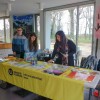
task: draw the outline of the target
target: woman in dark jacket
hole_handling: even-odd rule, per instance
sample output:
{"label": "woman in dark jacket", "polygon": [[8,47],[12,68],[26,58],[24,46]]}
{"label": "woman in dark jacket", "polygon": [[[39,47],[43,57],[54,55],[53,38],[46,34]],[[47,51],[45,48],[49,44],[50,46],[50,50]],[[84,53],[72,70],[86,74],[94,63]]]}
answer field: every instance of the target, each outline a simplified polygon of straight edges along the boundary
{"label": "woman in dark jacket", "polygon": [[70,66],[74,66],[74,58],[73,54],[77,53],[76,52],[76,46],[71,40],[67,39],[63,31],[58,31],[55,36],[56,40],[54,47],[53,54],[52,55],[52,59],[47,62],[51,62],[55,61],[56,64],[61,64]]}

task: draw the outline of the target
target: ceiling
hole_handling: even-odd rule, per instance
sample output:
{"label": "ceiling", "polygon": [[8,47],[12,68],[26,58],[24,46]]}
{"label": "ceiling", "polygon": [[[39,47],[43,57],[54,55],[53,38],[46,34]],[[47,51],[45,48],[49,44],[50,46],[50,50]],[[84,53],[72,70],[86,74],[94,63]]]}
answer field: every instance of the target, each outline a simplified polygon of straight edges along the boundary
{"label": "ceiling", "polygon": [[11,9],[10,14],[15,15],[19,15],[32,14],[33,13],[34,14],[39,13],[40,9],[40,8],[44,8],[42,9],[58,6],[68,4],[79,2],[85,1],[89,1],[87,0],[0,0],[0,11],[5,11],[9,8],[8,5],[9,4],[11,4]]}

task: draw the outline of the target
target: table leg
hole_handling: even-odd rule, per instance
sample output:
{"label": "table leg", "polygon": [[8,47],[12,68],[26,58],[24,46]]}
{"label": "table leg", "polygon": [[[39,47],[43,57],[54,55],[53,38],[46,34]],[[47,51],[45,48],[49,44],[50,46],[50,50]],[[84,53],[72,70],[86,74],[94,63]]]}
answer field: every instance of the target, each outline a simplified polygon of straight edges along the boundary
{"label": "table leg", "polygon": [[88,100],[91,100],[92,92],[92,88],[90,88],[89,91],[89,96]]}

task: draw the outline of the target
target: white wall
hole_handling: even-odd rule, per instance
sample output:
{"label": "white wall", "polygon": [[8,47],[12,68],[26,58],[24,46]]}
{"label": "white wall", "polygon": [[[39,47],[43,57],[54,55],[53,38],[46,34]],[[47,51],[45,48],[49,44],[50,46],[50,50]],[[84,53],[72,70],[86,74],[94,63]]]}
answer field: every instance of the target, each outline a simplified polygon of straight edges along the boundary
{"label": "white wall", "polygon": [[40,12],[40,48],[43,50],[45,48],[45,44],[44,46],[45,42],[44,40],[45,38],[44,34],[45,36],[44,31],[44,14],[42,9]]}
{"label": "white wall", "polygon": [[7,5],[5,4],[0,4],[0,17],[8,15],[7,14]]}
{"label": "white wall", "polygon": [[10,21],[11,29],[10,27],[11,31],[11,42],[12,40],[14,31],[13,33],[13,18],[14,17],[10,16]]}

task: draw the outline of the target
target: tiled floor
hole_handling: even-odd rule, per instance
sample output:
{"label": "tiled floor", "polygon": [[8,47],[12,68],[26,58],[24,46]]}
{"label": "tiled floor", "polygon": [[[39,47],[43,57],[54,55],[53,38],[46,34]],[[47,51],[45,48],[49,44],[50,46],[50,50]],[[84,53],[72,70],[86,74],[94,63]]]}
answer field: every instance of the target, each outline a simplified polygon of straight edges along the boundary
{"label": "tiled floor", "polygon": [[[5,90],[0,88],[0,100],[35,100],[33,99],[37,97],[38,96],[32,93],[25,97],[21,97],[14,93],[13,91],[14,91],[19,88],[15,87],[12,87],[12,88]],[[86,89],[84,94],[85,94],[84,100],[88,100],[88,89]],[[98,99],[93,96],[92,96],[91,100],[100,100],[100,98]]]}
{"label": "tiled floor", "polygon": [[37,95],[33,94],[32,93],[25,97],[22,97],[14,93],[14,91],[18,89],[17,87],[13,87],[9,89],[6,89],[8,90],[2,89],[0,87],[0,100],[35,100],[33,99],[37,97]]}

